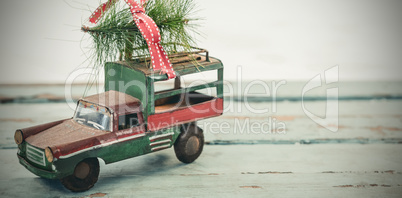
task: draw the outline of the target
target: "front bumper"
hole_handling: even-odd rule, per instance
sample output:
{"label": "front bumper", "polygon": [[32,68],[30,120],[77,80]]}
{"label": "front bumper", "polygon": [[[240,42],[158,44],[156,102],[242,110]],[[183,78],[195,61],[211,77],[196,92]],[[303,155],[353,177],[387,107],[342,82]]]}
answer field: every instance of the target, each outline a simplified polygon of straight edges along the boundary
{"label": "front bumper", "polygon": [[63,175],[59,173],[61,172],[55,171],[50,171],[41,169],[36,167],[32,165],[21,156],[17,154],[20,164],[22,165],[31,172],[38,176],[49,179],[59,179],[63,177]]}

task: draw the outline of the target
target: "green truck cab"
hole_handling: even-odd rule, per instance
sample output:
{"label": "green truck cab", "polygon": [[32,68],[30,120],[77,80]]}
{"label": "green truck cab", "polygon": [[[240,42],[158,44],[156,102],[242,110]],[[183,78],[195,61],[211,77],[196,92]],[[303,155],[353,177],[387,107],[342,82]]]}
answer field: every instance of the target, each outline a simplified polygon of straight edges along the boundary
{"label": "green truck cab", "polygon": [[[173,88],[155,92],[155,82],[167,80],[167,76],[149,68],[149,62],[138,60],[108,63],[105,66],[105,92],[83,98],[78,101],[76,110],[72,118],[16,130],[14,138],[18,148],[17,155],[20,163],[33,173],[41,177],[51,179],[60,179],[63,185],[70,190],[76,192],[88,190],[97,182],[99,174],[99,158],[107,164],[173,147],[177,158],[184,163],[190,163],[197,159],[202,151],[204,143],[203,130],[197,126],[196,121],[221,115],[223,111],[223,65],[221,61],[207,56],[197,56],[197,61],[176,61],[173,66],[177,76]],[[218,80],[189,87],[180,87],[180,77],[186,75],[206,71],[214,71]],[[205,89],[215,89],[216,96],[203,94],[197,91]]]}

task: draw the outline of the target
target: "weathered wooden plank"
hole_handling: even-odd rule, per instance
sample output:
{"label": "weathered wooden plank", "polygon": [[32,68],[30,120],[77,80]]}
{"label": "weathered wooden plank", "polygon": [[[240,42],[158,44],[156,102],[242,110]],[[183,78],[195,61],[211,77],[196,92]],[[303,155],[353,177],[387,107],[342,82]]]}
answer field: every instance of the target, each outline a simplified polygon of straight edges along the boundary
{"label": "weathered wooden plank", "polygon": [[0,162],[2,178],[0,180],[0,190],[3,196],[14,197],[24,194],[43,197],[66,196],[82,197],[97,193],[103,193],[110,197],[123,196],[173,196],[177,197],[236,196],[242,197],[249,196],[264,197],[268,196],[291,197],[299,196],[320,197],[337,197],[341,196],[350,197],[399,197],[402,192],[402,170],[400,166],[402,162],[401,145],[343,145],[330,144],[326,145],[260,145],[248,146],[244,145],[230,146],[206,146],[203,155],[194,163],[187,165],[183,165],[176,159],[172,150],[168,150],[108,165],[102,165],[100,178],[95,187],[84,193],[72,193],[62,187],[58,181],[39,179],[20,166],[16,166],[15,150],[0,150],[0,155],[5,159]]}
{"label": "weathered wooden plank", "polygon": [[[333,133],[314,122],[306,116],[301,107],[300,102],[280,102],[276,103],[277,113],[272,112],[273,103],[258,103],[252,104],[248,107],[243,103],[232,103],[225,101],[224,105],[226,106],[224,114],[217,118],[213,118],[198,122],[199,126],[204,129],[205,139],[208,142],[217,140],[224,141],[280,140],[292,141],[296,142],[301,140],[305,141],[319,139],[370,139],[377,140],[393,138],[402,138],[402,101],[339,101],[339,128],[338,132]],[[0,147],[12,147],[16,148],[13,138],[14,131],[19,128],[23,128],[36,125],[67,118],[72,117],[74,110],[64,103],[51,103],[49,104],[6,104],[0,105]],[[307,109],[319,109],[325,106],[325,102],[310,102],[305,104]],[[270,111],[265,113],[253,113],[251,108],[260,109],[269,108]],[[279,129],[280,123],[284,123],[286,131],[282,133]],[[250,128],[257,125],[265,127],[263,128]]]}
{"label": "weathered wooden plank", "polygon": [[[108,165],[102,165],[100,179],[92,190],[82,193],[72,193],[67,190],[57,181],[40,179],[18,164],[13,136],[14,130],[73,116],[73,111],[66,103],[30,104],[0,104],[0,168],[0,187],[1,197],[17,197],[28,194],[34,197],[79,197],[93,195],[114,197],[123,196],[173,196],[200,197],[213,196],[221,197],[246,196],[265,197],[269,196],[290,197],[302,196],[315,197],[399,197],[402,193],[402,155],[400,151],[402,147],[398,142],[402,137],[402,100],[339,100],[339,131],[334,133],[317,124],[307,117],[299,101],[264,102],[247,104],[229,101],[225,101],[226,112],[219,118],[206,120],[198,123],[204,130],[206,141],[210,143],[222,141],[230,142],[226,145],[206,145],[200,158],[192,164],[184,165],[177,160],[172,149]],[[285,134],[275,129],[257,131],[251,128],[253,123],[277,123],[284,123],[286,127]],[[318,115],[324,112],[326,101],[304,102],[306,109]],[[356,95],[382,93],[380,88],[366,91],[358,89]],[[399,89],[385,93],[398,95]],[[263,113],[257,113],[253,110],[269,110]],[[251,126],[242,131],[238,129],[245,126]],[[282,141],[287,144],[275,144]],[[312,143],[306,146],[302,142]],[[241,145],[245,142],[250,144]]]}

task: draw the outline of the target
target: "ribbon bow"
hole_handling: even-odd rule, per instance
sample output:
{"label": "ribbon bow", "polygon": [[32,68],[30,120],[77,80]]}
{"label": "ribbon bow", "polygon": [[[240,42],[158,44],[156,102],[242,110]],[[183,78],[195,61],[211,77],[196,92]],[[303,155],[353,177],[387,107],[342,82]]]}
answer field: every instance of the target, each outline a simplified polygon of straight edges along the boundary
{"label": "ribbon bow", "polygon": [[[167,74],[169,80],[176,77],[175,73],[167,55],[160,43],[161,39],[159,29],[155,23],[152,18],[145,14],[144,8],[138,4],[135,0],[124,0],[129,5],[134,21],[147,43],[151,58],[153,69],[154,71],[159,70],[163,73]],[[104,12],[105,12],[113,5],[119,1],[117,0],[108,0],[108,2],[101,4],[91,16],[89,21],[94,24],[98,22]],[[142,0],[140,2],[142,6],[146,0]]]}

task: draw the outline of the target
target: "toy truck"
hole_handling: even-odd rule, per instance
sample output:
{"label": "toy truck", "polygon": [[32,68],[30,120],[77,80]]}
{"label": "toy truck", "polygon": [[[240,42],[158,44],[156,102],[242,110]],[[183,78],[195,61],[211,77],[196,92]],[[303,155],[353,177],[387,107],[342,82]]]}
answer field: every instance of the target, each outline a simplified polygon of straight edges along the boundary
{"label": "toy truck", "polygon": [[[155,82],[167,80],[167,75],[149,68],[149,62],[137,60],[108,63],[105,66],[105,92],[80,99],[77,103],[77,108],[72,118],[17,130],[14,136],[18,149],[17,155],[20,163],[37,176],[50,179],[60,179],[63,185],[68,189],[75,192],[85,191],[94,186],[98,179],[99,171],[99,158],[107,164],[169,148],[173,146],[177,158],[184,163],[190,163],[197,159],[202,152],[204,141],[203,130],[196,125],[196,121],[221,115],[223,107],[223,65],[220,60],[207,55],[192,55],[192,60],[183,61],[179,56],[173,64],[174,69],[177,75],[174,88],[161,91],[155,91]],[[190,87],[180,87],[180,76],[205,71],[215,71],[218,80]],[[197,90],[210,89],[215,90],[216,96],[204,95]]]}

